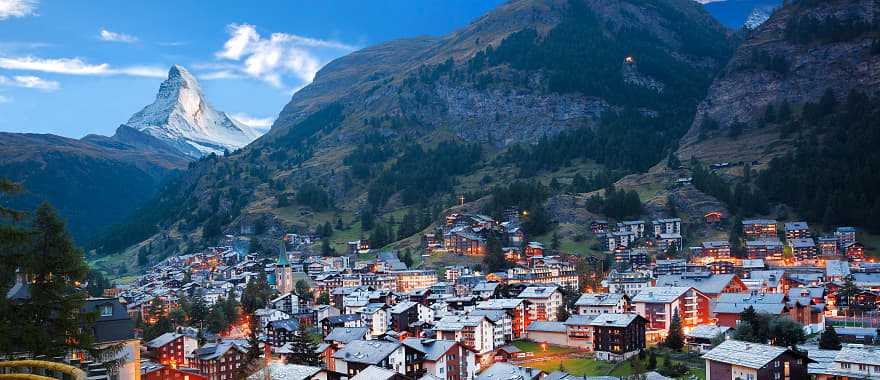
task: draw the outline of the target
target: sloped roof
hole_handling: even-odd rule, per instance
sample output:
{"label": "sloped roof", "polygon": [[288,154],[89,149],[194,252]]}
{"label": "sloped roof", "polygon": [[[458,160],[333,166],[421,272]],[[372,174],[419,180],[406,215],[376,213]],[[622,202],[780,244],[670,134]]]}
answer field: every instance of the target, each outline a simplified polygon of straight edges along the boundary
{"label": "sloped roof", "polygon": [[641,317],[637,314],[633,313],[610,313],[606,314],[600,314],[589,324],[592,326],[621,327],[627,327],[635,320]]}
{"label": "sloped roof", "polygon": [[542,332],[566,332],[566,327],[564,323],[560,322],[538,321],[532,321],[526,329],[527,331]]}
{"label": "sloped roof", "polygon": [[529,380],[540,377],[543,372],[538,369],[526,367],[522,367],[502,362],[495,363],[475,377],[475,380]]}
{"label": "sloped roof", "polygon": [[735,365],[756,369],[763,367],[787,351],[789,351],[785,348],[762,344],[732,340],[726,340],[702,356],[703,359]]}
{"label": "sloped roof", "polygon": [[356,375],[350,378],[350,380],[383,380],[390,379],[398,375],[397,372],[384,368],[378,367],[374,365],[370,365],[356,374]]}
{"label": "sloped roof", "polygon": [[575,306],[614,306],[620,303],[624,299],[624,294],[614,293],[583,293],[578,299],[575,304]]}
{"label": "sloped roof", "polygon": [[692,287],[706,294],[719,294],[733,281],[736,276],[735,274],[714,274],[708,273],[685,274],[679,275],[662,275],[657,278],[656,286],[679,286]]}
{"label": "sloped roof", "polygon": [[401,346],[399,342],[395,342],[380,340],[372,340],[368,341],[362,340],[356,340],[348,343],[345,347],[333,354],[333,358],[341,359],[346,361],[367,364],[377,364],[387,357]]}
{"label": "sloped roof", "polygon": [[684,335],[688,337],[706,339],[713,339],[727,332],[731,328],[724,326],[706,325],[698,325],[693,328]]}
{"label": "sloped roof", "polygon": [[437,361],[457,343],[455,341],[447,340],[426,339],[418,338],[408,338],[403,341],[404,345],[422,353],[425,354],[425,359],[431,361]]}
{"label": "sloped roof", "polygon": [[365,338],[369,330],[367,327],[335,327],[328,335],[324,337],[324,341],[334,341],[346,344],[355,340],[361,340]]}
{"label": "sloped roof", "polygon": [[158,348],[163,346],[183,336],[182,334],[169,332],[163,334],[145,344],[149,348]]}
{"label": "sloped roof", "polygon": [[633,297],[633,302],[664,303],[672,302],[681,296],[686,292],[691,289],[691,287],[681,286],[678,287],[674,286],[658,286],[656,287],[647,287],[640,291],[637,295]]}

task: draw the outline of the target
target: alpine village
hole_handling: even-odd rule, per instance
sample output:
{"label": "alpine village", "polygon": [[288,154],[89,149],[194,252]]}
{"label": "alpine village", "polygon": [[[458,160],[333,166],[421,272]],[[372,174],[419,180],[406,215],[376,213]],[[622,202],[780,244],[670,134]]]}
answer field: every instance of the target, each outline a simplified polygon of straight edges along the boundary
{"label": "alpine village", "polygon": [[[0,379],[67,379],[505,380],[694,379],[715,380],[880,379],[880,98],[880,4],[875,0],[696,1],[692,0],[511,0],[445,35],[404,38],[358,48],[321,66],[309,84],[295,92],[267,130],[260,132],[211,107],[202,91],[205,80],[179,64],[168,69],[155,100],[118,127],[113,136],[91,135],[78,139],[42,134],[0,132]],[[0,47],[0,67],[10,69],[10,60]]]}

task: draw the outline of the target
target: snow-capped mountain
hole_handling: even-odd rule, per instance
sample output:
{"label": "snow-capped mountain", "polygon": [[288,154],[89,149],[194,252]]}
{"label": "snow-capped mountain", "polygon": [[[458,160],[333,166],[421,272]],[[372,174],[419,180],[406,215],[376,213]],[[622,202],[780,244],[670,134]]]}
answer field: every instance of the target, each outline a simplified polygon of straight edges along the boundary
{"label": "snow-capped mountain", "polygon": [[169,71],[168,77],[161,85],[155,101],[131,117],[123,126],[131,128],[156,138],[191,158],[196,158],[212,153],[221,154],[226,150],[231,151],[245,146],[261,135],[250,127],[237,122],[225,113],[215,110],[206,100],[196,79],[185,68],[175,64]]}
{"label": "snow-capped mountain", "polygon": [[750,30],[754,30],[770,18],[770,14],[756,7],[749,15],[744,23],[743,27]]}

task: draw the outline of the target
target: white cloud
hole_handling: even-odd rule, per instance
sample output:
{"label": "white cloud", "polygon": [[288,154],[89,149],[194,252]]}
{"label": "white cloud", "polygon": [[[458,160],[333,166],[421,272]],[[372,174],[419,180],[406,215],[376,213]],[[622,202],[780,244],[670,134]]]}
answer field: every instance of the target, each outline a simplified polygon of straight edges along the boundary
{"label": "white cloud", "polygon": [[204,74],[198,75],[199,79],[206,80],[231,79],[241,78],[242,76],[232,71],[228,70],[221,70],[215,71],[208,72]]}
{"label": "white cloud", "polygon": [[112,67],[108,63],[94,64],[89,64],[78,58],[68,58],[48,59],[29,57],[0,57],[0,68],[12,70],[21,70],[53,73],[75,75],[99,75],[103,76],[112,75],[119,75],[162,78],[166,76],[166,70],[161,68],[144,66],[134,66],[118,68]]}
{"label": "white cloud", "polygon": [[243,24],[233,24],[226,27],[231,37],[225,42],[223,49],[215,54],[216,58],[241,62],[241,66],[236,69],[245,75],[263,80],[276,87],[283,87],[283,76],[292,75],[298,79],[299,84],[311,82],[324,62],[320,57],[320,52],[332,51],[336,53],[353,51],[355,47],[340,42],[310,38],[286,33],[273,33],[267,38],[262,38],[253,25]]}
{"label": "white cloud", "polygon": [[104,41],[112,42],[133,43],[137,42],[138,38],[134,36],[126,34],[109,31],[105,29],[102,29],[99,34],[100,39]]}
{"label": "white cloud", "polygon": [[19,18],[34,15],[36,6],[38,2],[35,0],[0,0],[0,20],[4,20],[13,17]]}
{"label": "white cloud", "polygon": [[15,76],[11,78],[0,76],[0,85],[36,89],[46,91],[57,91],[60,87],[59,82],[45,79],[35,76]]}
{"label": "white cloud", "polygon": [[238,122],[242,124],[252,128],[264,134],[271,126],[275,119],[272,117],[261,118],[255,117],[242,113],[237,113],[233,114],[229,114],[229,116]]}

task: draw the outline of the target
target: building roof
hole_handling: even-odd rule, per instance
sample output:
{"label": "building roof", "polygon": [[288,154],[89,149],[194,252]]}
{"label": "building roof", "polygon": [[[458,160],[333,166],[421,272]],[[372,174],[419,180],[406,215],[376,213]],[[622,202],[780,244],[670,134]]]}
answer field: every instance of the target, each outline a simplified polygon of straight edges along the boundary
{"label": "building roof", "polygon": [[756,369],[763,367],[784,353],[788,351],[786,348],[756,343],[746,342],[735,340],[726,340],[703,355],[702,358],[708,360]]}
{"label": "building roof", "polygon": [[549,286],[530,286],[524,289],[518,296],[518,298],[548,298],[558,290],[558,286],[553,285]]}
{"label": "building roof", "polygon": [[352,380],[385,380],[393,378],[399,374],[397,372],[384,368],[378,367],[374,365],[370,365],[359,372],[354,376],[349,379]]}
{"label": "building roof", "polygon": [[397,314],[402,313],[413,307],[415,307],[418,305],[416,302],[408,301],[404,301],[396,304],[389,309],[389,312],[393,314]]}
{"label": "building roof", "polygon": [[789,243],[791,247],[796,249],[801,248],[815,248],[815,241],[811,238],[796,238],[794,239],[789,239]]}
{"label": "building roof", "polygon": [[598,316],[594,315],[583,315],[578,314],[574,315],[570,315],[567,320],[563,322],[564,325],[569,326],[585,326],[589,325]]}
{"label": "building roof", "polygon": [[263,368],[247,378],[250,380],[262,380],[266,378],[266,374],[265,372],[268,368],[269,374],[268,378],[272,380],[307,380],[322,370],[322,368],[295,364],[270,363],[267,368]]}
{"label": "building roof", "polygon": [[756,312],[762,312],[772,314],[779,314],[785,309],[785,294],[779,293],[759,293],[755,294],[749,293],[723,293],[712,303],[712,311],[715,313],[740,313],[745,310],[750,306],[754,308]]}
{"label": "building roof", "polygon": [[598,327],[604,326],[607,327],[627,327],[640,316],[634,313],[608,313],[598,315],[590,324],[591,326]]}
{"label": "building roof", "polygon": [[372,340],[368,341],[362,340],[356,340],[348,343],[345,347],[333,354],[333,358],[341,359],[346,361],[367,364],[377,364],[387,357],[401,346],[399,342],[395,342],[380,340]]}
{"label": "building roof", "polygon": [[222,341],[218,343],[207,344],[197,349],[192,354],[202,360],[213,360],[222,357],[225,353],[234,348],[242,353],[246,353],[247,349],[241,346],[236,341]]}
{"label": "building roof", "polygon": [[158,348],[163,346],[183,336],[183,334],[169,332],[163,334],[145,344],[149,348]]}
{"label": "building roof", "polygon": [[755,246],[756,247],[765,247],[763,246],[772,247],[780,247],[783,245],[781,241],[777,239],[763,239],[759,240],[751,240],[746,242],[746,246],[749,247]]}
{"label": "building roof", "polygon": [[536,321],[532,321],[528,326],[525,331],[544,332],[566,332],[566,325],[562,322]]}
{"label": "building roof", "polygon": [[851,346],[844,346],[834,360],[834,361],[839,362],[850,363],[865,364],[875,366],[880,366],[880,353],[873,349],[856,348]]}
{"label": "building roof", "polygon": [[360,320],[361,319],[360,315],[356,314],[342,314],[340,315],[330,316],[325,319],[331,324],[341,324],[347,322]]}
{"label": "building roof", "polygon": [[469,312],[468,311],[468,315],[483,316],[490,321],[494,323],[505,318],[507,314],[504,310],[486,309],[476,309]]}
{"label": "building roof", "polygon": [[659,286],[655,287],[646,287],[633,297],[632,303],[640,302],[653,303],[669,303],[674,301],[686,292],[691,289],[691,287],[683,286]]}
{"label": "building roof", "polygon": [[746,219],[748,220],[743,220],[742,223],[743,225],[762,224],[777,224],[777,221],[772,219]]}
{"label": "building roof", "polygon": [[369,332],[369,329],[365,327],[335,327],[328,335],[324,337],[324,341],[334,341],[346,344],[355,340],[363,340]]}
{"label": "building roof", "polygon": [[491,299],[484,301],[479,302],[476,306],[476,308],[481,309],[494,309],[498,310],[511,309],[515,308],[523,304],[524,299],[513,299],[508,298],[504,299]]}
{"label": "building roof", "polygon": [[800,221],[802,222],[788,222],[784,224],[784,228],[786,231],[807,230],[808,230],[808,226],[807,222],[806,222]]}
{"label": "building roof", "polygon": [[543,373],[541,370],[527,367],[522,367],[502,362],[495,363],[475,377],[475,380],[529,380],[537,378]]}
{"label": "building roof", "polygon": [[689,331],[685,335],[685,336],[694,338],[707,339],[711,340],[727,332],[730,328],[725,326],[721,326],[709,325],[704,324],[702,325],[698,325],[694,327]]}
{"label": "building roof", "polygon": [[425,359],[431,361],[437,361],[457,343],[455,341],[447,340],[428,339],[416,338],[408,338],[403,341],[403,345],[425,354]]}
{"label": "building roof", "polygon": [[293,332],[299,330],[299,320],[292,318],[290,319],[278,320],[269,322],[269,327],[274,329],[278,329],[285,330],[289,332]]}
{"label": "building roof", "polygon": [[706,294],[719,294],[733,281],[736,276],[735,274],[713,274],[710,272],[703,272],[699,273],[687,273],[679,275],[659,275],[656,281],[656,286],[677,286],[692,287]]}
{"label": "building roof", "polygon": [[578,299],[575,304],[575,306],[616,306],[624,299],[625,295],[617,293],[583,293]]}

